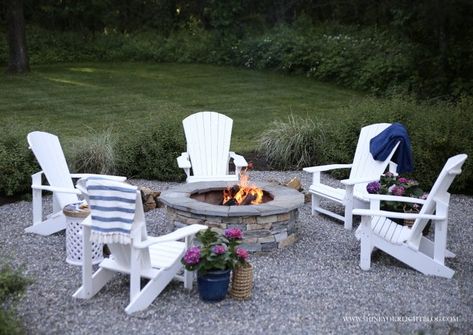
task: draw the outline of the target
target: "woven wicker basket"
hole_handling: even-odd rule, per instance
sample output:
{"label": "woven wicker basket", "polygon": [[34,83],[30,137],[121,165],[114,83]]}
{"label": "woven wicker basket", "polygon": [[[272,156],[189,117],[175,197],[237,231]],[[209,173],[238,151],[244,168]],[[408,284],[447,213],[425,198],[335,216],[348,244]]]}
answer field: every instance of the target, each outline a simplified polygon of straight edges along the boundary
{"label": "woven wicker basket", "polygon": [[232,278],[231,288],[230,293],[231,297],[238,299],[247,299],[251,296],[251,292],[253,287],[253,266],[247,262],[245,265],[236,267],[233,271]]}

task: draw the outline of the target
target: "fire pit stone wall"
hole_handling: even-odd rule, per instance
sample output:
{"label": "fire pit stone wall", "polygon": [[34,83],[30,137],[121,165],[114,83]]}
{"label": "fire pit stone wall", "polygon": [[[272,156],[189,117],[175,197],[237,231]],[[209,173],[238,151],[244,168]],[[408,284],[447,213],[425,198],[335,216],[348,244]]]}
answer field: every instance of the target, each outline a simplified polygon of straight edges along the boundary
{"label": "fire pit stone wall", "polygon": [[298,208],[304,204],[304,198],[301,193],[293,189],[270,183],[255,183],[270,195],[273,199],[260,205],[232,206],[226,206],[211,204],[197,200],[200,194],[224,189],[232,184],[225,182],[201,182],[181,185],[162,193],[160,199],[167,207],[167,218],[170,229],[195,223],[203,224],[221,231],[230,227],[239,227],[244,233],[243,246],[254,252],[263,252],[286,247],[293,244],[297,238],[297,228]]}

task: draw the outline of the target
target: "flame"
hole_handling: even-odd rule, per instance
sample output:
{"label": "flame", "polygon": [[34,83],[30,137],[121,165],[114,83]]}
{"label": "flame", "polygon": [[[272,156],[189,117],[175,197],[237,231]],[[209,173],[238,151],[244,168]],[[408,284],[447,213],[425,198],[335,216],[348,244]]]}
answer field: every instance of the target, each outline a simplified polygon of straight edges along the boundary
{"label": "flame", "polygon": [[249,183],[249,177],[246,173],[248,169],[247,167],[245,170],[240,173],[240,184],[229,187],[223,191],[223,204],[227,204],[229,201],[233,205],[244,205],[253,204],[251,205],[261,204],[263,201],[263,190],[254,185]]}

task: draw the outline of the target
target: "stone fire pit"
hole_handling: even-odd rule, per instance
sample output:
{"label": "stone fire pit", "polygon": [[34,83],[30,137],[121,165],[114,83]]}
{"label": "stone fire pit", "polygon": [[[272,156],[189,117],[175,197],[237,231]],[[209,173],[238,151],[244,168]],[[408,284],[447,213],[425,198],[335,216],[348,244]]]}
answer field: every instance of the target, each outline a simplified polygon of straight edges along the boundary
{"label": "stone fire pit", "polygon": [[226,206],[220,205],[223,198],[223,190],[235,182],[198,182],[184,184],[163,192],[159,198],[167,207],[167,219],[172,228],[197,223],[223,230],[229,227],[239,227],[244,233],[244,240],[242,245],[252,252],[267,251],[285,247],[295,243],[297,236],[296,222],[298,217],[298,208],[304,204],[304,195],[294,189],[274,184],[257,182],[253,184],[264,190],[264,203],[256,205],[234,206]]}

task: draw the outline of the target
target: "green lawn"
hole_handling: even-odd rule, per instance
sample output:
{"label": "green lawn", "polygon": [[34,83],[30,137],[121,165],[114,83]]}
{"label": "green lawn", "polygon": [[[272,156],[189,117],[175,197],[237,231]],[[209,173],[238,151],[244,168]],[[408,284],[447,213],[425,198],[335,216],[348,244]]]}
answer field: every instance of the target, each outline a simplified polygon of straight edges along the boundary
{"label": "green lawn", "polygon": [[269,72],[260,72],[234,68],[205,65],[125,63],[82,63],[34,66],[30,75],[11,77],[2,75],[0,83],[0,121],[4,124],[17,124],[58,134],[63,141],[85,135],[91,128],[99,131],[111,127],[114,132],[126,131],[135,122],[145,122],[150,119],[157,119],[164,114],[173,114],[180,118],[198,111],[208,110],[223,113],[234,119],[232,149],[239,152],[248,152],[255,149],[255,140],[260,132],[274,119],[284,119],[291,113],[298,115],[337,120],[343,107],[362,97],[360,93],[344,89],[298,76],[286,76]]}

